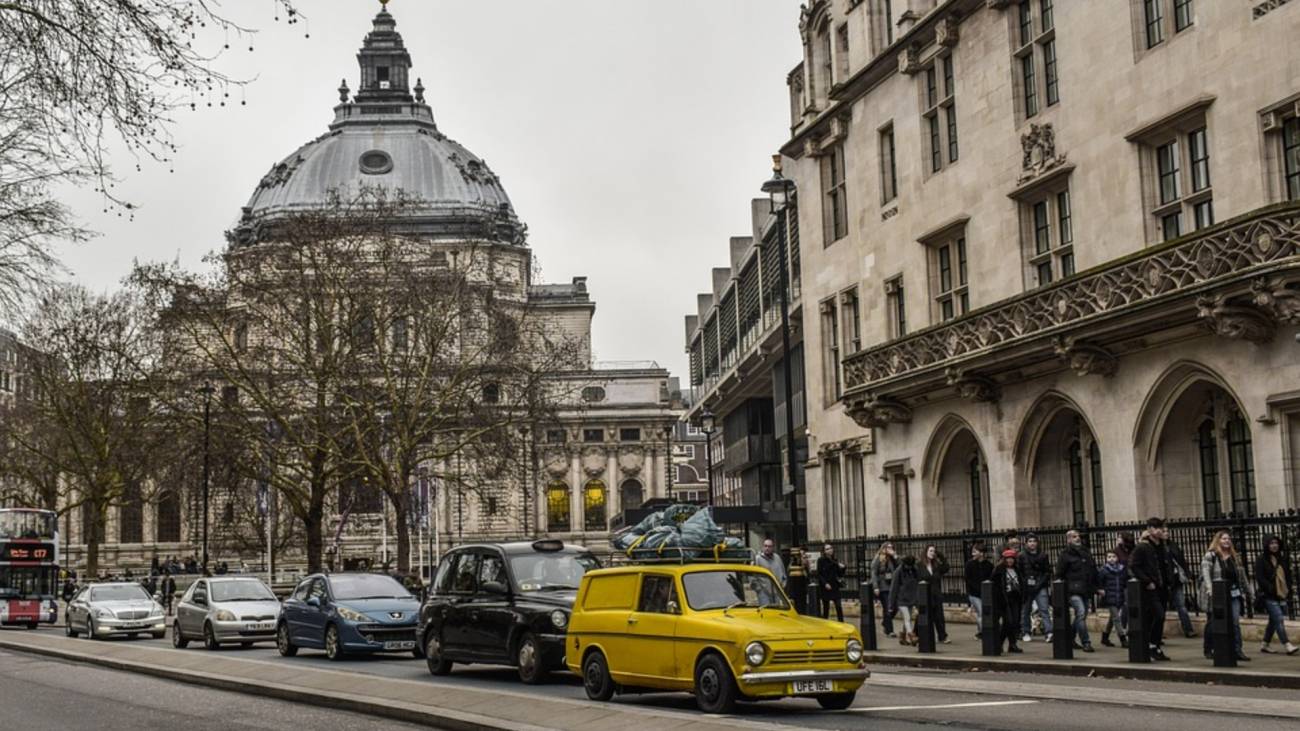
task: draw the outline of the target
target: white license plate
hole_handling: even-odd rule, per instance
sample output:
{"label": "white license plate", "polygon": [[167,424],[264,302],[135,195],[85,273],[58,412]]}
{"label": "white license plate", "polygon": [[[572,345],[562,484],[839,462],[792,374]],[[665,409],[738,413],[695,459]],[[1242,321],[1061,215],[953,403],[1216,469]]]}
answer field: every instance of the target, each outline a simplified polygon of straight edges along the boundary
{"label": "white license plate", "polygon": [[832,680],[820,679],[818,680],[801,680],[793,682],[793,694],[798,695],[821,694],[834,692],[834,683]]}
{"label": "white license plate", "polygon": [[415,648],[415,641],[386,641],[384,644],[384,650],[410,650]]}
{"label": "white license plate", "polygon": [[123,625],[124,628],[129,629],[137,629],[144,628],[149,626],[149,622],[131,622]]}
{"label": "white license plate", "polygon": [[254,632],[269,632],[275,629],[274,623],[270,622],[262,622],[260,623],[247,623],[243,626],[245,631]]}

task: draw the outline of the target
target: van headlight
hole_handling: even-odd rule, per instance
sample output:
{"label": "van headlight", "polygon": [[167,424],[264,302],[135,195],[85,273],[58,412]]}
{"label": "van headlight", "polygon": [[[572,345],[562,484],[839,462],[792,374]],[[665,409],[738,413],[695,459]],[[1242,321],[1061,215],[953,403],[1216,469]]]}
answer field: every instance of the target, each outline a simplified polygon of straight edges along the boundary
{"label": "van headlight", "polygon": [[569,619],[567,613],[562,610],[556,609],[550,615],[550,620],[553,626],[559,629],[566,629]]}
{"label": "van headlight", "polygon": [[761,665],[766,661],[768,653],[768,649],[766,645],[761,642],[754,641],[748,644],[745,649],[745,654],[747,662],[752,666],[757,666]]}
{"label": "van headlight", "polygon": [[846,658],[851,663],[856,663],[861,660],[863,653],[863,648],[861,642],[856,639],[849,639],[846,644]]}

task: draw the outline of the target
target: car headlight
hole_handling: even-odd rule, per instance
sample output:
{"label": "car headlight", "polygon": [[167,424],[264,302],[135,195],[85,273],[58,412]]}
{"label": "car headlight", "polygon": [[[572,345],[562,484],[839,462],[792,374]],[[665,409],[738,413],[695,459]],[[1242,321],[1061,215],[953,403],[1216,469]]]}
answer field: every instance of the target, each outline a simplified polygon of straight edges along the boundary
{"label": "car headlight", "polygon": [[362,613],[349,608],[340,606],[336,610],[339,616],[345,620],[355,622],[370,622],[374,620]]}
{"label": "car headlight", "polygon": [[768,650],[767,646],[761,642],[754,641],[748,644],[745,649],[745,654],[747,662],[752,666],[758,666],[763,664],[767,658]]}
{"label": "car headlight", "polygon": [[861,642],[856,639],[849,639],[846,644],[846,658],[851,663],[856,663],[861,660],[863,653],[863,648]]}
{"label": "car headlight", "polygon": [[151,615],[160,615],[164,613],[164,609],[162,605],[156,602],[155,602],[151,611]]}
{"label": "car headlight", "polygon": [[558,629],[566,629],[568,622],[568,614],[562,610],[556,609],[550,615],[550,620],[554,627]]}
{"label": "car headlight", "polygon": [[115,614],[111,610],[105,609],[95,609],[94,614],[96,618],[105,619],[115,619]]}
{"label": "car headlight", "polygon": [[236,616],[228,610],[221,609],[216,612],[215,619],[220,622],[231,622],[236,621]]}

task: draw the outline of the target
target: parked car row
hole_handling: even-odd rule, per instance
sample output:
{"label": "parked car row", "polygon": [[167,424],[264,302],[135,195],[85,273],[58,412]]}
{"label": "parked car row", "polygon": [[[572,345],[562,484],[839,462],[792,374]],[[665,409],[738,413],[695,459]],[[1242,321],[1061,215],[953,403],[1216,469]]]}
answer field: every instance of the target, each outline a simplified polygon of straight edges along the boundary
{"label": "parked car row", "polygon": [[[727,713],[738,701],[810,695],[826,709],[847,708],[868,676],[860,637],[854,626],[799,615],[767,569],[741,563],[641,563],[603,569],[589,550],[556,540],[464,545],[443,556],[423,604],[392,576],[359,573],[317,574],[304,578],[283,603],[257,578],[234,576],[199,579],[184,592],[171,625],[173,643],[178,649],[200,640],[207,649],[274,641],[281,655],[291,658],[302,648],[322,650],[331,661],[369,653],[405,653],[424,658],[432,675],[447,675],[458,663],[514,666],[524,683],[542,683],[550,672],[567,669],[581,676],[588,698],[605,702],[615,694],[654,691],[691,691],[702,711]],[[163,608],[134,583],[85,586],[73,599],[67,613],[67,634],[96,638],[147,633],[161,639],[166,628]]]}

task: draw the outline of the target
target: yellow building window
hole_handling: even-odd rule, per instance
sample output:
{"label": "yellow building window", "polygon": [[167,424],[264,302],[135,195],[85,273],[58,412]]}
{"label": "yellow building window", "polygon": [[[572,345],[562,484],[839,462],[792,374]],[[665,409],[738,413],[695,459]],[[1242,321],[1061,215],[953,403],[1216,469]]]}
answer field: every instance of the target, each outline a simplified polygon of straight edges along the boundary
{"label": "yellow building window", "polygon": [[602,531],[607,529],[606,510],[606,484],[600,480],[590,480],[584,488],[584,528],[589,531]]}
{"label": "yellow building window", "polygon": [[549,531],[571,531],[570,510],[570,489],[567,483],[560,481],[554,481],[549,484],[547,490],[547,523]]}

